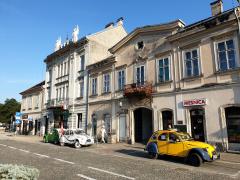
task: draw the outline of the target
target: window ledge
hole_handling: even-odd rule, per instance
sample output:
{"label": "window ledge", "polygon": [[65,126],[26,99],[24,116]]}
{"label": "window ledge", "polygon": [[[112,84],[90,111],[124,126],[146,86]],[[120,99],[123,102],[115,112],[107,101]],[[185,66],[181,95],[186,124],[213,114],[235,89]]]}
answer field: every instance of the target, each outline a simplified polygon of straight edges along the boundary
{"label": "window ledge", "polygon": [[92,97],[93,98],[98,96],[98,94],[93,94],[88,97]]}
{"label": "window ledge", "polygon": [[203,77],[203,74],[199,74],[201,75],[195,76],[186,77],[182,78],[182,81],[194,81],[195,80]]}
{"label": "window ledge", "polygon": [[76,100],[80,100],[83,99],[83,96],[79,96],[81,97],[77,97]]}
{"label": "window ledge", "polygon": [[117,93],[122,92],[125,90],[123,89],[119,89],[114,91]]}
{"label": "window ledge", "polygon": [[111,94],[111,90],[110,92],[104,92],[100,95],[106,95]]}
{"label": "window ledge", "polygon": [[155,86],[159,86],[169,84],[173,82],[172,80],[168,80],[170,81],[157,82],[155,85]]}
{"label": "window ledge", "polygon": [[219,70],[214,73],[217,75],[224,75],[231,74],[235,72],[240,72],[240,67],[237,67],[237,68],[225,70],[223,71],[224,70]]}

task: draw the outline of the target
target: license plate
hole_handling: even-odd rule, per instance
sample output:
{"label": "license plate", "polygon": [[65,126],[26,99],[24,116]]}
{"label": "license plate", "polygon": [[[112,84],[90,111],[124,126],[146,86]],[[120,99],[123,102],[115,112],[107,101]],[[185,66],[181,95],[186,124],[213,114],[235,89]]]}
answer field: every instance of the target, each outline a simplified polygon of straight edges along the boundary
{"label": "license plate", "polygon": [[217,155],[213,155],[213,159],[217,159],[219,157]]}

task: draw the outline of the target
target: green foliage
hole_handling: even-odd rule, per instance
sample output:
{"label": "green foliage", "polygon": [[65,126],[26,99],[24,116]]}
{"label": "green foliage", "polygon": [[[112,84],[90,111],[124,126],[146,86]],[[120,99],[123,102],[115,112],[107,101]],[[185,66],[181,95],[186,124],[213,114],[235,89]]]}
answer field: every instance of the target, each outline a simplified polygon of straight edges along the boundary
{"label": "green foliage", "polygon": [[5,164],[6,165],[0,164],[0,179],[3,180],[37,180],[37,179],[39,176],[39,170],[35,168],[32,168],[21,165],[17,165]]}
{"label": "green foliage", "polygon": [[20,110],[21,104],[14,99],[13,98],[11,99],[6,99],[4,103],[5,104],[0,104],[0,122],[5,123],[9,123],[11,119],[12,115],[14,118],[15,112],[19,112]]}

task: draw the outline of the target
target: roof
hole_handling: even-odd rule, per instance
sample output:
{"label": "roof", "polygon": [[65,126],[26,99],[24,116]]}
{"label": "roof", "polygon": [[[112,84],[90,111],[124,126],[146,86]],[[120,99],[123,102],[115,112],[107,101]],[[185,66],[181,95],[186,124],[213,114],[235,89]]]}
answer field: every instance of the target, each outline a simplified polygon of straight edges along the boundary
{"label": "roof", "polygon": [[41,91],[43,88],[42,86],[45,84],[45,81],[43,81],[39,83],[24,91],[19,93],[19,94],[24,95],[32,93]]}
{"label": "roof", "polygon": [[169,36],[169,38],[173,37],[178,36],[178,35],[191,30],[195,28],[200,26],[205,25],[205,27],[213,27],[216,20],[217,19],[221,19],[221,21],[223,21],[227,19],[230,14],[234,13],[235,9],[240,7],[237,7],[230,9],[223,12],[217,15],[209,17],[204,19],[191,24],[181,28],[182,29],[179,29],[177,33]]}
{"label": "roof", "polygon": [[55,58],[60,56],[65,53],[70,51],[71,49],[78,48],[86,44],[88,41],[86,37],[86,36],[80,39],[76,42],[75,43],[71,41],[70,40],[69,44],[66,45],[58,50],[47,56],[45,60],[44,59],[45,64],[47,62],[49,62]]}
{"label": "roof", "polygon": [[167,30],[176,29],[185,26],[185,24],[182,20],[178,19],[173,21],[165,23],[153,25],[147,25],[142,27],[138,27],[135,29],[120,41],[115,45],[111,48],[108,50],[112,53],[113,53],[123,46],[126,43],[140,33],[147,32],[151,32],[163,30]]}

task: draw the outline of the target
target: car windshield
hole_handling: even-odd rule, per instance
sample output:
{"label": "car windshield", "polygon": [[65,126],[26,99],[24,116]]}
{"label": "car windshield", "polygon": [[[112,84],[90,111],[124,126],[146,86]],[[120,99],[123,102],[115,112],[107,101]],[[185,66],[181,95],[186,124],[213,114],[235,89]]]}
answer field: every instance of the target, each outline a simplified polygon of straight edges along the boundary
{"label": "car windshield", "polygon": [[192,140],[192,137],[187,133],[179,133],[178,135],[181,139],[181,140],[185,141],[190,140]]}
{"label": "car windshield", "polygon": [[75,134],[84,134],[86,133],[82,130],[75,130]]}

